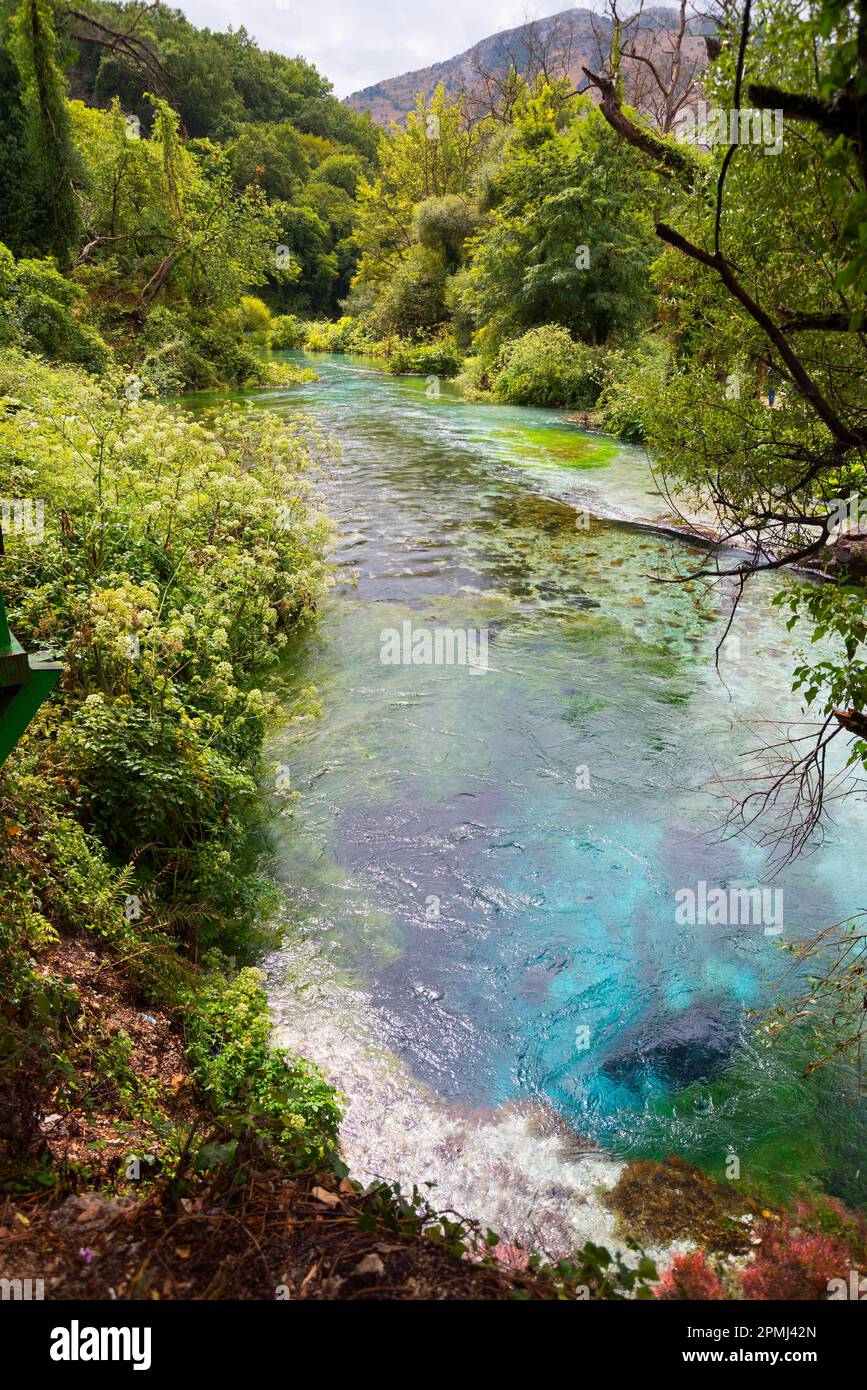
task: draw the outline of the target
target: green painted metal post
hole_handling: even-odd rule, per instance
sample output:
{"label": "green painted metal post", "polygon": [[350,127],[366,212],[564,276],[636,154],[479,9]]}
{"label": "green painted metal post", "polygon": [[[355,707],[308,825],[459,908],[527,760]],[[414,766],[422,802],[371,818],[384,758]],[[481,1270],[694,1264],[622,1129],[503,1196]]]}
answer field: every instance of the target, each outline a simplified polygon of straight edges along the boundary
{"label": "green painted metal post", "polygon": [[28,657],[9,629],[2,594],[0,594],[0,767],[2,765],[59,679],[62,672],[62,665],[51,660],[44,652]]}

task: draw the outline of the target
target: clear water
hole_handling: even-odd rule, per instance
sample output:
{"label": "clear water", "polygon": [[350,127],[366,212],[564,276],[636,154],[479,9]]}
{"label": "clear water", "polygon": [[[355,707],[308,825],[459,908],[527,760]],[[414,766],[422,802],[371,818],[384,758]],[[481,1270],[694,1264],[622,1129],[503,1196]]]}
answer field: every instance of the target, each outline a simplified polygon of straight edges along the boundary
{"label": "clear water", "polygon": [[[797,1043],[769,1050],[753,1043],[750,1011],[765,1006],[786,965],[779,944],[865,906],[864,810],[847,805],[820,851],[772,878],[755,844],[717,840],[722,806],[706,789],[710,778],[736,773],[761,721],[798,716],[789,688],[793,646],[761,580],[743,603],[720,676],[713,661],[728,602],[725,591],[655,583],[697,560],[700,550],[629,521],[664,511],[644,452],[587,435],[557,412],[469,404],[450,388],[430,400],[420,379],[388,379],[364,361],[317,356],[318,384],[256,398],[273,409],[305,414],[338,439],[342,453],[321,472],[323,503],[336,522],[336,584],[314,629],[297,642],[278,684],[288,716],[303,689],[315,685],[324,710],[320,720],[284,723],[274,731],[269,756],[288,770],[297,799],[274,798],[274,830],[289,925],[284,948],[268,963],[275,1016],[286,1041],[313,1056],[348,1092],[344,1139],[356,1170],[438,1183],[438,1197],[556,1249],[583,1235],[607,1234],[594,1186],[617,1172],[595,1149],[616,1157],[678,1153],[721,1170],[731,1145],[746,1177],[789,1189],[818,1178],[853,1202],[862,1197],[863,1112],[847,1093],[846,1077],[805,1082]],[[758,925],[677,925],[673,894],[702,880],[710,884],[783,888],[785,929],[775,941]],[[379,636],[408,619],[418,626],[488,628],[490,668],[382,665]],[[576,508],[596,513],[586,530],[576,524]]]}

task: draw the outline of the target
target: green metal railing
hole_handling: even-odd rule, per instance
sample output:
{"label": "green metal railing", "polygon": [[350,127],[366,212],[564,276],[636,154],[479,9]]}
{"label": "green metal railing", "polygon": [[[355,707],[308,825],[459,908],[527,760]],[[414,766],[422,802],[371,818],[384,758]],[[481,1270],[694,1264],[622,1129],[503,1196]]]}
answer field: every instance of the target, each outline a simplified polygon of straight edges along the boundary
{"label": "green metal railing", "polygon": [[[62,672],[62,665],[52,660],[45,652],[28,656],[9,629],[2,594],[0,592],[0,767],[4,762],[59,679]],[[3,553],[2,533],[0,533],[0,558]]]}

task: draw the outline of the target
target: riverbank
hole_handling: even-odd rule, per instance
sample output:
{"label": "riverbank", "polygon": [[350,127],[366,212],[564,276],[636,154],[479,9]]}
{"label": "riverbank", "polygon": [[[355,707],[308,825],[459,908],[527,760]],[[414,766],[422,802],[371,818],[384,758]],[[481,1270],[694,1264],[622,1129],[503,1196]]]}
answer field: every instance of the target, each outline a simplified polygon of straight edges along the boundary
{"label": "riverbank", "polygon": [[[6,1005],[0,1023],[0,1177],[14,1192],[147,1182],[147,1163],[168,1177],[207,1141],[201,1125],[228,1125],[226,1157],[232,1157],[231,1126],[252,1127],[290,1168],[325,1161],[335,1149],[339,1109],[332,1090],[312,1067],[269,1048],[267,1011],[258,975],[241,967],[262,947],[264,924],[278,896],[261,863],[265,845],[258,785],[269,702],[256,682],[294,631],[309,619],[325,586],[324,523],[311,513],[306,492],[307,441],[272,416],[216,411],[206,428],[178,409],[127,397],[116,384],[9,350],[2,362],[0,432],[4,496],[36,495],[38,526],[6,528],[2,588],[12,629],[27,648],[48,648],[63,664],[63,678],[5,764],[0,787],[0,971]],[[159,1032],[157,1016],[174,1020],[172,1041]]]}

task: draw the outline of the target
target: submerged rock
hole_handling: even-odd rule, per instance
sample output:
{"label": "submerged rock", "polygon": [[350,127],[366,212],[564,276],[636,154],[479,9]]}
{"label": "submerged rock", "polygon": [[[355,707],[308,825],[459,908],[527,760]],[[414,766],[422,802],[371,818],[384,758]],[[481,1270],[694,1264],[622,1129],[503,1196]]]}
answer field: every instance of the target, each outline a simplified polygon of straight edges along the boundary
{"label": "submerged rock", "polygon": [[613,1053],[603,1064],[604,1071],[620,1083],[639,1090],[648,1072],[671,1089],[680,1089],[715,1075],[726,1065],[735,1044],[737,1034],[734,1022],[715,1006],[696,1004],[670,1019],[654,1021],[624,1035]]}
{"label": "submerged rock", "polygon": [[608,1197],[608,1205],[619,1217],[623,1228],[639,1240],[659,1245],[678,1240],[699,1244],[703,1249],[736,1254],[750,1250],[752,1238],[751,1226],[762,1210],[755,1199],[727,1183],[720,1182],[679,1157],[671,1156],[663,1162],[642,1159],[628,1162]]}

